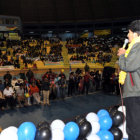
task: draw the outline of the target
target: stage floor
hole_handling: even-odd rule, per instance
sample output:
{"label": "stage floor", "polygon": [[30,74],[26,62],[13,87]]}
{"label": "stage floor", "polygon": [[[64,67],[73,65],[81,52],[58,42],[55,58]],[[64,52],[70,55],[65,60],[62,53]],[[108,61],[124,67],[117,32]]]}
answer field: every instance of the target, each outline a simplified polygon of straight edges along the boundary
{"label": "stage floor", "polygon": [[3,129],[8,127],[10,126],[14,126],[19,127],[19,125],[23,122],[28,122],[28,121],[32,122],[36,125],[40,122],[45,120],[49,122],[50,122],[56,119],[61,119],[65,121],[69,121],[77,115],[81,115],[86,114],[90,112],[95,112],[99,110],[100,109],[107,108],[116,105],[120,104],[120,96],[112,95],[101,92],[103,91],[99,91],[97,92],[93,92],[86,96],[87,95],[81,95],[67,98],[64,100],[53,100],[49,103],[51,103],[51,106],[47,106],[39,105],[41,106],[36,105],[27,107],[19,108],[13,109],[15,110],[10,110],[0,111],[0,125]]}

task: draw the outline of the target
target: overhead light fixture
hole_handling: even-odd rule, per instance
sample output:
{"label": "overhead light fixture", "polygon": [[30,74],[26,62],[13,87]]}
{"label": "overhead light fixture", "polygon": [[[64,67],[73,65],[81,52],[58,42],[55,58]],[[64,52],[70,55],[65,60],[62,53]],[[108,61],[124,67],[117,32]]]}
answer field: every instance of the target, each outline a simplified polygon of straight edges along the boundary
{"label": "overhead light fixture", "polygon": [[71,31],[66,31],[64,32],[69,33]]}
{"label": "overhead light fixture", "polygon": [[88,30],[84,30],[84,32],[88,32]]}
{"label": "overhead light fixture", "polygon": [[48,33],[52,33],[54,31],[48,31]]}
{"label": "overhead light fixture", "polygon": [[128,30],[126,28],[122,28],[122,30]]}

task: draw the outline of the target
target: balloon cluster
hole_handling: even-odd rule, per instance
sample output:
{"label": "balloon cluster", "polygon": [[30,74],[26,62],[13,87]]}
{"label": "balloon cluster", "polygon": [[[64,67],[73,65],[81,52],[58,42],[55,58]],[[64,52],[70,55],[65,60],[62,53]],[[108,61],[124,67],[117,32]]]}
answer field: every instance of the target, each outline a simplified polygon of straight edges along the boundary
{"label": "balloon cluster", "polygon": [[97,112],[97,114],[93,112],[89,113],[84,117],[85,116],[76,116],[74,120],[65,124],[62,120],[54,120],[50,125],[48,122],[44,121],[40,122],[36,127],[32,122],[25,122],[21,124],[18,128],[12,126],[5,129],[1,132],[0,136],[0,140],[121,140],[123,137],[122,131],[117,127],[119,127],[123,124],[124,120],[124,116],[122,112],[117,110],[117,108],[111,108],[109,111],[102,109]]}

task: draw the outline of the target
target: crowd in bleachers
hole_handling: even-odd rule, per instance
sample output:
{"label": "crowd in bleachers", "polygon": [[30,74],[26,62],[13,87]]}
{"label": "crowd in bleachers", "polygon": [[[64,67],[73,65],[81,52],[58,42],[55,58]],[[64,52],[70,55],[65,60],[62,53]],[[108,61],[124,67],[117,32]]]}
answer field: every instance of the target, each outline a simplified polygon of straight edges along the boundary
{"label": "crowd in bleachers", "polygon": [[[45,40],[41,39],[30,39],[18,41],[13,40],[11,41],[9,40],[0,42],[0,65],[3,66],[10,65],[14,65],[15,68],[20,68],[21,63],[19,59],[20,57],[23,62],[24,68],[27,68],[29,64],[33,65],[36,60],[41,60],[45,65],[45,62],[58,62],[63,61],[62,52],[62,44],[60,40],[61,39],[55,38],[57,39],[49,39]],[[105,63],[109,63],[111,60],[113,53],[112,54],[112,49],[116,46],[122,46],[124,38],[125,37],[119,36],[112,37],[108,36],[102,36],[98,37],[94,36],[95,37],[87,38],[72,38],[74,39],[68,38],[67,40],[66,47],[68,48],[68,52],[70,61],[78,61],[84,63],[88,62],[93,63],[99,63],[104,65]],[[50,45],[49,52],[47,47],[47,45]],[[6,47],[4,52],[3,48]]]}
{"label": "crowd in bleachers", "polygon": [[[64,100],[66,98],[64,97],[75,96],[82,94],[88,95],[90,93],[89,92],[97,90],[103,88],[105,88],[105,90],[110,90],[110,86],[112,87],[110,92],[119,94],[118,87],[118,76],[113,73],[109,79],[102,77],[102,72],[97,70],[98,71],[90,71],[88,66],[86,63],[85,67],[85,71],[78,69],[74,72],[70,72],[69,77],[66,78],[63,68],[59,74],[53,72],[51,69],[46,72],[42,77],[42,79],[36,79],[34,74],[32,70],[29,69],[27,73],[22,75],[19,80],[15,78],[17,77],[13,77],[8,71],[3,78],[4,82],[3,83],[1,79],[0,81],[0,109],[4,110],[5,109],[18,107],[29,106],[35,104],[46,105],[50,106],[50,99],[60,99]],[[106,84],[108,81],[108,85]]]}
{"label": "crowd in bleachers", "polygon": [[[20,63],[19,59],[21,58],[26,68],[28,65],[29,64],[33,64],[35,60],[48,61],[52,62],[56,62],[63,61],[63,58],[61,54],[62,50],[62,46],[59,39],[55,40],[56,39],[44,40],[40,39],[36,40],[32,39],[27,39],[29,40],[22,40],[20,41],[16,40],[11,40],[1,41],[0,46],[0,64],[1,66],[10,65],[14,65],[15,68],[20,68]],[[47,51],[47,44],[49,47],[49,51]],[[10,59],[8,57],[9,55]]]}
{"label": "crowd in bleachers", "polygon": [[67,39],[67,46],[69,55],[73,55],[70,58],[71,61],[75,60],[80,61],[82,61],[82,63],[88,62],[99,63],[103,64],[107,62],[110,62],[112,57],[112,48],[115,46],[122,46],[124,38],[124,37],[119,36],[113,37],[108,36],[98,37],[94,36],[96,37],[90,38],[85,38],[71,39]]}

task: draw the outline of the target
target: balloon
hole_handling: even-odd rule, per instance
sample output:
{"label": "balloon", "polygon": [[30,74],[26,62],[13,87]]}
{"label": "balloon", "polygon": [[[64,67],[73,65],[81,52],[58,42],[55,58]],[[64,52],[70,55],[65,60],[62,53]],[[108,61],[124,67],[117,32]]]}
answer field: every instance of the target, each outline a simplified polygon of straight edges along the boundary
{"label": "balloon", "polygon": [[101,133],[100,139],[103,140],[114,140],[114,137],[112,133],[106,130],[101,130],[100,134]]}
{"label": "balloon", "polygon": [[36,132],[36,128],[34,124],[31,122],[25,122],[23,123],[19,126],[17,134],[18,136],[18,140],[34,140]]}
{"label": "balloon", "polygon": [[97,135],[92,134],[88,136],[87,139],[88,140],[100,140],[100,137]]}
{"label": "balloon", "polygon": [[111,108],[109,109],[109,113],[111,117],[114,116],[117,111],[118,108],[116,107]]}
{"label": "balloon", "polygon": [[11,131],[12,132],[17,133],[18,130],[15,126],[11,126],[7,128],[2,131],[7,131],[7,132]]}
{"label": "balloon", "polygon": [[25,96],[26,98],[30,97],[29,93],[26,93]]}
{"label": "balloon", "polygon": [[79,138],[81,139],[76,139],[79,140],[88,140],[85,138]]}
{"label": "balloon", "polygon": [[54,120],[51,124],[51,130],[56,129],[61,129],[63,132],[63,130],[65,126],[64,122],[60,120]]}
{"label": "balloon", "polygon": [[[119,128],[123,133],[123,138],[128,139],[128,135],[126,131],[126,119],[123,124],[119,126]],[[124,106],[120,106],[118,109],[118,111],[123,112],[126,117],[126,107]]]}
{"label": "balloon", "polygon": [[78,125],[74,122],[70,122],[66,124],[63,131],[64,131],[64,134],[65,140],[76,140],[78,138],[79,134],[79,129]]}
{"label": "balloon", "polygon": [[123,138],[128,139],[128,135],[126,131],[126,120],[123,125],[122,123],[121,127],[120,125],[119,128],[123,133]]}
{"label": "balloon", "polygon": [[64,134],[62,130],[60,129],[53,129],[52,132],[52,139],[50,140],[64,140]]}
{"label": "balloon", "polygon": [[99,121],[99,119],[96,113],[90,112],[92,113],[88,113],[86,117],[86,120],[90,122],[91,124],[92,121],[97,122]]}
{"label": "balloon", "polygon": [[97,133],[95,134],[101,138],[102,134],[102,130],[101,130]]}
{"label": "balloon", "polygon": [[109,114],[107,110],[103,109],[102,109],[98,111],[97,115],[99,118],[100,120],[100,117],[107,116],[109,116]]}
{"label": "balloon", "polygon": [[46,127],[50,129],[50,125],[47,121],[43,121],[41,122],[37,125],[37,129],[41,128],[42,127]]}
{"label": "balloon", "polygon": [[120,106],[118,109],[118,111],[123,112],[126,117],[126,107],[124,106]]}
{"label": "balloon", "polygon": [[79,138],[82,138],[80,139],[87,137],[90,133],[92,129],[91,124],[87,121],[83,122],[79,124],[80,131]]}
{"label": "balloon", "polygon": [[52,134],[51,135],[51,130],[47,127],[43,127],[38,129],[37,129],[36,133],[35,140],[51,140]]}
{"label": "balloon", "polygon": [[122,112],[119,111],[118,110],[112,118],[113,122],[113,125],[117,127],[121,125],[122,123],[123,125],[124,117],[124,116]]}
{"label": "balloon", "polygon": [[113,135],[114,136],[114,140],[121,140],[123,136],[122,132],[119,128],[115,127],[112,127],[110,130],[110,131]]}
{"label": "balloon", "polygon": [[100,125],[99,122],[91,122],[92,129],[91,133],[94,134],[98,133],[100,129]]}
{"label": "balloon", "polygon": [[9,127],[5,129],[1,132],[0,139],[1,140],[18,140],[17,132],[17,128],[12,126],[10,127]]}
{"label": "balloon", "polygon": [[75,121],[78,125],[79,124],[86,121],[86,119],[82,116],[77,116],[75,117]]}
{"label": "balloon", "polygon": [[107,130],[111,128],[112,126],[112,119],[108,116],[105,116],[101,117],[99,121],[100,127],[102,130]]}

